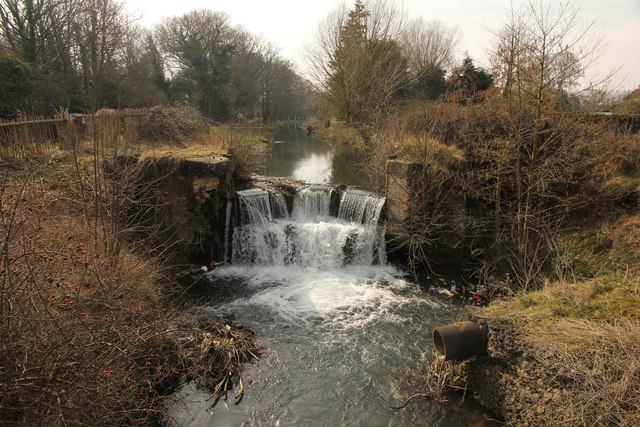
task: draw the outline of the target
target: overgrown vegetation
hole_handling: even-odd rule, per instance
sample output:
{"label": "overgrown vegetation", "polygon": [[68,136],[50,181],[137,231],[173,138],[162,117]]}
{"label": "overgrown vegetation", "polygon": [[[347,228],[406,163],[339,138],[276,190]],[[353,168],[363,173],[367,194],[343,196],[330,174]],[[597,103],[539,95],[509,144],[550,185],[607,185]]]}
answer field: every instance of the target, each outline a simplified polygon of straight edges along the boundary
{"label": "overgrown vegetation", "polygon": [[[447,83],[447,94],[437,102],[400,102],[415,81],[406,76],[403,84],[390,84],[395,77],[386,79],[388,94],[377,97],[376,112],[358,107],[359,95],[375,80],[376,72],[367,73],[366,85],[346,84],[348,91],[338,90],[335,84],[347,70],[363,68],[377,70],[374,65],[351,65],[340,53],[354,44],[375,57],[377,50],[369,45],[379,39],[392,40],[404,30],[396,26],[398,18],[390,5],[376,3],[369,9],[357,1],[353,10],[327,23],[325,32],[320,34],[324,56],[315,57],[326,98],[338,116],[360,131],[364,142],[359,148],[369,179],[382,191],[387,183],[386,161],[390,156],[411,164],[410,188],[403,189],[409,196],[406,218],[393,223],[390,230],[397,248],[407,252],[409,265],[419,269],[430,265],[444,254],[467,257],[474,281],[489,284],[506,283],[510,292],[539,288],[547,278],[563,278],[572,273],[559,264],[564,257],[559,237],[573,229],[576,218],[599,215],[622,206],[637,208],[640,173],[640,139],[625,128],[588,114],[602,101],[599,85],[581,81],[585,70],[597,58],[602,42],[581,25],[577,9],[567,2],[556,6],[532,1],[513,9],[505,26],[495,32],[491,50],[492,74],[477,68],[469,57],[453,69]],[[398,76],[387,69],[382,75]],[[349,110],[365,115],[356,118]],[[401,53],[393,62],[402,63]]]}
{"label": "overgrown vegetation", "polygon": [[[238,383],[241,363],[259,356],[251,332],[236,327],[227,319],[215,320],[188,312],[176,293],[162,258],[150,254],[162,254],[167,244],[155,238],[158,224],[143,221],[145,213],[157,208],[157,198],[144,190],[145,183],[139,180],[141,164],[133,161],[131,154],[142,149],[131,141],[122,140],[131,133],[119,126],[121,118],[118,114],[104,113],[91,119],[89,141],[63,125],[58,133],[72,150],[32,150],[27,157],[22,151],[34,145],[22,140],[19,150],[4,150],[0,188],[1,269],[0,299],[0,417],[4,422],[52,425],[122,424],[153,423],[164,417],[164,399],[186,378],[192,378],[220,393],[225,393]],[[47,125],[35,123],[24,127],[29,129]],[[43,132],[28,132],[33,135],[47,134]]]}
{"label": "overgrown vegetation", "polygon": [[[576,218],[605,216],[622,208],[637,208],[640,158],[640,140],[637,135],[628,135],[611,125],[590,121],[580,116],[569,117],[561,113],[549,115],[545,122],[555,137],[536,156],[536,163],[532,165],[533,140],[514,143],[502,118],[508,116],[500,99],[476,105],[432,104],[406,114],[401,120],[402,125],[380,138],[381,142],[369,159],[381,166],[376,170],[379,183],[384,183],[384,163],[390,154],[410,162],[427,166],[417,169],[414,175],[409,220],[393,229],[402,244],[412,245],[424,252],[411,252],[410,257],[417,264],[430,262],[429,253],[440,249],[455,249],[460,253],[470,255],[484,267],[482,281],[508,272],[514,280],[514,290],[536,287],[547,277],[564,277],[571,272],[558,264],[564,258],[560,237],[577,227]],[[533,124],[526,113],[518,122]],[[534,129],[523,130],[523,134],[534,135]]]}

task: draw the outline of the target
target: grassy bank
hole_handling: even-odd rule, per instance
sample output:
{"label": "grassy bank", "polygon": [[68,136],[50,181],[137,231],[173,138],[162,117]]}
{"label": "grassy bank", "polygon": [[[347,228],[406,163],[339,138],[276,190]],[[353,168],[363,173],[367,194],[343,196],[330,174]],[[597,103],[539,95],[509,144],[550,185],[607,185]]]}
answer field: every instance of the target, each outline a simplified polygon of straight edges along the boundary
{"label": "grassy bank", "polygon": [[462,362],[436,362],[431,369],[430,380],[463,388],[482,403],[502,416],[509,423],[520,425],[631,426],[640,424],[640,408],[636,396],[640,381],[640,282],[638,258],[638,248],[640,244],[640,214],[635,210],[625,210],[596,221],[582,221],[579,231],[563,234],[558,241],[564,249],[563,274],[552,275],[539,289],[496,299],[487,307],[470,309],[468,316],[488,332],[488,353]]}

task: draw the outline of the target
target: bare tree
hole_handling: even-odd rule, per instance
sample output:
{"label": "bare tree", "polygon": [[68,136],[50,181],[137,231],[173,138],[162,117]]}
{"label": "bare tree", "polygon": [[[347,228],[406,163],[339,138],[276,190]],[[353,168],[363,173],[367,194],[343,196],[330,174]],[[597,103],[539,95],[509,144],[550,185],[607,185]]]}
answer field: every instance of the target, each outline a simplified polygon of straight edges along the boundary
{"label": "bare tree", "polygon": [[427,21],[422,18],[418,18],[409,22],[403,32],[401,42],[403,53],[407,61],[409,69],[416,79],[433,69],[440,69],[447,70],[452,68],[455,63],[455,55],[459,37],[459,33],[457,29],[449,26],[443,22],[438,20]]}
{"label": "bare tree", "polygon": [[99,106],[110,103],[112,107],[117,107],[117,69],[125,59],[126,36],[133,21],[125,14],[124,5],[113,0],[90,0],[83,3],[82,8],[75,20],[74,26],[78,51],[78,63],[82,77],[85,103],[91,111],[96,111]]}
{"label": "bare tree", "polygon": [[511,10],[507,21],[501,30],[494,33],[494,41],[490,50],[491,62],[497,85],[503,89],[506,98],[519,105],[535,105],[539,111],[552,108],[562,101],[562,93],[568,91],[587,91],[609,80],[610,75],[606,75],[594,82],[581,81],[585,75],[585,71],[601,57],[604,48],[603,39],[594,30],[593,23],[584,23],[580,18],[580,10],[573,1],[554,2],[539,0],[530,0],[520,8]]}
{"label": "bare tree", "polygon": [[[584,144],[570,136],[576,133],[582,119],[569,113],[573,107],[570,100],[572,90],[578,92],[592,89],[595,84],[587,83],[580,84],[586,70],[601,54],[602,40],[594,34],[592,24],[583,25],[579,17],[579,10],[573,2],[545,2],[541,0],[530,0],[518,9],[512,9],[504,27],[496,33],[491,53],[492,68],[506,107],[506,114],[502,115],[508,132],[507,143],[491,148],[491,157],[498,159],[495,174],[495,199],[496,247],[504,236],[498,229],[502,221],[512,221],[513,227],[511,235],[516,244],[516,252],[510,260],[525,290],[540,271],[545,259],[541,254],[554,245],[553,241],[559,225],[571,202],[567,198],[560,203],[550,203],[555,197],[550,187],[575,166],[568,163],[576,150],[585,150]],[[511,187],[515,193],[515,207],[503,209],[508,202],[505,196],[505,187]],[[502,217],[508,210],[514,217],[507,219]]]}
{"label": "bare tree", "polygon": [[137,26],[131,26],[125,35],[123,60],[121,66],[122,70],[118,84],[119,88],[118,104],[124,107],[148,107],[167,103],[166,90],[166,81],[164,76],[162,60],[157,49],[151,33]]}
{"label": "bare tree", "polygon": [[79,5],[78,0],[0,0],[0,29],[1,39],[5,48],[26,62],[39,65],[43,65],[56,58],[57,53],[56,44],[65,33]]}

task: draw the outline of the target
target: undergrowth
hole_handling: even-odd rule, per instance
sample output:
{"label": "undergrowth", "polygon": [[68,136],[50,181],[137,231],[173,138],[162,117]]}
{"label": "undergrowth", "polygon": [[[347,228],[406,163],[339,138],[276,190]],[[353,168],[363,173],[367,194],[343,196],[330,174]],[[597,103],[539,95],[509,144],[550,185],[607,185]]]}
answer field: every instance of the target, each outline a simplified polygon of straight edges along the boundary
{"label": "undergrowth", "polygon": [[155,143],[175,144],[180,145],[186,142],[197,140],[201,138],[208,133],[208,127],[201,113],[192,107],[184,106],[155,106],[148,111],[146,119],[141,128],[141,137]]}
{"label": "undergrowth", "polygon": [[241,363],[258,355],[251,333],[211,319],[196,321],[179,303],[169,277],[165,275],[161,260],[150,256],[144,242],[135,242],[135,233],[142,226],[126,219],[136,184],[132,179],[134,165],[125,165],[126,174],[119,174],[104,168],[108,163],[97,154],[106,150],[92,152],[57,153],[37,158],[35,162],[21,160],[2,165],[0,172],[0,269],[0,420],[7,424],[70,425],[112,425],[154,423],[164,415],[164,400],[184,378],[193,378],[222,392],[238,383]]}

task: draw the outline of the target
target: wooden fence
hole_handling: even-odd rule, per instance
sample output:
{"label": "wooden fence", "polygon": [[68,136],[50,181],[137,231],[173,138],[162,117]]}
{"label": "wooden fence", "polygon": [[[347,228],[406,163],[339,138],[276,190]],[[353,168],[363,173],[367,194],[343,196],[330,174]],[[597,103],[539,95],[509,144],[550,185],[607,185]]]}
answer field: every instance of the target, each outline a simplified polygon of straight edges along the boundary
{"label": "wooden fence", "polygon": [[36,117],[21,117],[15,120],[5,121],[0,121],[0,159],[7,161],[13,159],[19,159],[36,158],[44,154],[63,149],[92,148],[105,154],[108,149],[110,154],[116,155],[127,151],[135,146],[140,138],[140,130],[147,116],[147,109],[128,109],[124,110],[102,110],[94,114],[71,114],[64,112],[57,114],[52,118]]}

